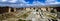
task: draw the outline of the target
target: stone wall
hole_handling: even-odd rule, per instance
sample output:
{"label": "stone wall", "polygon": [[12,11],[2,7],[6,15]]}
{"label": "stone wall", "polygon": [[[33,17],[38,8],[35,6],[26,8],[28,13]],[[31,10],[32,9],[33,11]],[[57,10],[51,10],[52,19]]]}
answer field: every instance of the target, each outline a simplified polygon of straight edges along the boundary
{"label": "stone wall", "polygon": [[9,12],[7,13],[14,12],[16,11],[16,8],[6,7],[0,7],[0,13],[4,13]]}
{"label": "stone wall", "polygon": [[6,7],[0,7],[0,13],[3,13],[8,12],[9,8],[8,7],[4,8]]}

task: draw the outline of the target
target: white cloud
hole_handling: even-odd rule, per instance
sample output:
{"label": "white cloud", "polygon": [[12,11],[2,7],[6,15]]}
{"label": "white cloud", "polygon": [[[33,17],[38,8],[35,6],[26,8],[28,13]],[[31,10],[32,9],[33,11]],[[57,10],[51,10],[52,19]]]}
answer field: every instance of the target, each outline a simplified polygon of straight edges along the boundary
{"label": "white cloud", "polygon": [[38,1],[34,1],[33,4],[34,5],[38,6],[45,5],[44,3]]}
{"label": "white cloud", "polygon": [[54,3],[49,3],[52,4],[60,4],[60,2],[56,2]]}
{"label": "white cloud", "polygon": [[57,0],[46,0],[46,4],[48,5],[48,4],[52,5],[50,4],[60,4],[60,2],[57,2]]}
{"label": "white cloud", "polygon": [[25,0],[19,0],[20,3],[28,3],[30,2],[26,2]]}
{"label": "white cloud", "polygon": [[[21,4],[12,4],[7,6],[14,6],[19,7],[30,6],[40,6],[49,5],[56,4],[60,4],[60,2],[58,2],[55,0],[46,0],[46,3],[44,3],[37,1],[33,1],[33,3],[31,4],[27,4],[30,3],[25,1],[25,0],[9,0],[8,2],[12,3],[16,3],[17,1]],[[3,0],[3,2],[6,2],[8,0]],[[5,5],[6,5],[6,4],[5,3]]]}
{"label": "white cloud", "polygon": [[17,0],[11,0],[8,2],[15,3],[16,3]]}
{"label": "white cloud", "polygon": [[[29,2],[24,1],[26,0],[19,0],[19,3],[21,4],[12,4],[7,6],[17,6],[15,7],[19,6],[17,7],[21,6],[19,7],[30,6],[41,6],[45,4],[38,1],[33,1],[33,3],[32,4],[28,4]],[[16,1],[12,0],[8,2],[14,3],[17,1],[15,0]]]}
{"label": "white cloud", "polygon": [[8,0],[2,0],[2,2],[6,2]]}
{"label": "white cloud", "polygon": [[48,2],[55,2],[57,0],[45,0]]}

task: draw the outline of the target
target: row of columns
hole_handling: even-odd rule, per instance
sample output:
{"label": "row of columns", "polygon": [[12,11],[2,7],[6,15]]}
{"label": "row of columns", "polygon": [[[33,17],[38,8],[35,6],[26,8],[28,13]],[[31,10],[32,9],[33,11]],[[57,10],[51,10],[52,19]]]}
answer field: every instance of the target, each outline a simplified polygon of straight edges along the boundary
{"label": "row of columns", "polygon": [[[51,12],[51,10],[55,10],[53,11],[57,12],[57,10],[52,8],[47,7],[49,8],[40,8],[42,11],[47,11]],[[30,10],[30,9],[34,10],[34,8],[29,8],[25,8],[26,10]],[[16,12],[16,8],[13,8],[13,11]],[[8,12],[11,12],[11,8],[10,7]],[[37,8],[35,8],[35,9],[39,9]]]}
{"label": "row of columns", "polygon": [[51,12],[51,10],[55,10],[53,11],[57,12],[57,10],[53,8],[47,7],[44,7],[40,8],[25,8],[25,10],[29,10],[33,9],[31,10],[37,9],[41,9],[42,11],[46,11]]}
{"label": "row of columns", "polygon": [[41,8],[41,10],[51,12],[51,10],[54,10],[54,12],[57,12],[57,10],[53,8],[48,7],[46,8]]}
{"label": "row of columns", "polygon": [[[12,8],[9,8],[8,11],[8,13],[10,13],[12,9]],[[13,8],[13,13],[14,12],[16,12],[16,8]]]}

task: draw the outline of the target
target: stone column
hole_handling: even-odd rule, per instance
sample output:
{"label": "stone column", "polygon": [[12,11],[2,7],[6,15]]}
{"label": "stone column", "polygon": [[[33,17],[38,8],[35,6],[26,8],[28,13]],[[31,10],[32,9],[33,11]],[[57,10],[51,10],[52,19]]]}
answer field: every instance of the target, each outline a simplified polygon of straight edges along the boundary
{"label": "stone column", "polygon": [[8,11],[9,14],[11,12],[11,8],[9,8]]}
{"label": "stone column", "polygon": [[55,13],[57,13],[57,11],[58,10],[54,9]]}
{"label": "stone column", "polygon": [[46,11],[46,8],[45,7],[40,9],[43,11]]}
{"label": "stone column", "polygon": [[50,12],[51,10],[52,9],[48,7],[48,11]]}
{"label": "stone column", "polygon": [[16,8],[14,8],[14,12],[16,12]]}
{"label": "stone column", "polygon": [[30,8],[26,8],[27,11],[30,11]]}

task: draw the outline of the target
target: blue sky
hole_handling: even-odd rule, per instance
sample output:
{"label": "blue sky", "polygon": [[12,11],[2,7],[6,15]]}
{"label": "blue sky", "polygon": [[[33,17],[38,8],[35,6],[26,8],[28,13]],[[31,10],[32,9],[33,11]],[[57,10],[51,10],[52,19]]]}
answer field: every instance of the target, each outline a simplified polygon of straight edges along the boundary
{"label": "blue sky", "polygon": [[0,0],[0,6],[7,6],[18,7],[30,6],[41,6],[50,5],[54,5],[52,4],[56,5],[54,4],[60,4],[60,0]]}

